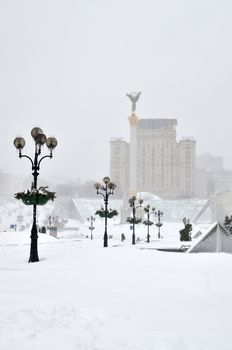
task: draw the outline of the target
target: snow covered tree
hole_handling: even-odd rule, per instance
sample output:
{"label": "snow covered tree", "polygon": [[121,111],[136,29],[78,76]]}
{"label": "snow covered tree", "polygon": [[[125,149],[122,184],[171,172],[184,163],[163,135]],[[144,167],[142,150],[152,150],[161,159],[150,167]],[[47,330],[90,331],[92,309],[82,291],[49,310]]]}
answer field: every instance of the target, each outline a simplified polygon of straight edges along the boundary
{"label": "snow covered tree", "polygon": [[184,227],[185,225],[184,229],[183,229],[179,231],[180,235],[180,241],[190,241],[192,240],[191,235],[192,228],[192,224],[190,224],[190,220],[185,217],[183,219]]}
{"label": "snow covered tree", "polygon": [[230,217],[228,216],[225,217],[224,223],[224,227],[232,234],[232,214]]}

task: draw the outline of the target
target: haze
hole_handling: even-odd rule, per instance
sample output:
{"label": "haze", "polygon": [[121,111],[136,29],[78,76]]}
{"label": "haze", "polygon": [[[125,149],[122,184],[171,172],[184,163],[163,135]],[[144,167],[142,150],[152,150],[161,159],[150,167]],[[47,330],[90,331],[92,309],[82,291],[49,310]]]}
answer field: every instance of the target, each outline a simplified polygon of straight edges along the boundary
{"label": "haze", "polygon": [[9,172],[30,175],[30,170],[26,160],[20,160],[12,143],[16,136],[21,135],[26,139],[25,153],[32,155],[33,151],[30,130],[35,126],[40,126],[47,135],[54,135],[59,141],[53,160],[44,162],[41,168],[41,175],[51,179],[98,179],[109,174],[109,142],[112,137],[119,136],[129,140],[128,116],[132,106],[125,93],[132,91],[143,91],[137,106],[137,113],[140,118],[178,118],[177,134],[179,139],[183,136],[193,136],[197,141],[197,153],[208,152],[218,156],[223,156],[225,168],[232,168],[231,150],[232,146],[231,132],[232,54],[231,40],[232,26],[232,2],[224,0],[219,1],[207,0],[164,0],[160,1],[150,0],[137,1],[125,0],[98,0],[34,1],[0,0],[0,103],[1,131],[0,144],[1,160],[0,169]]}

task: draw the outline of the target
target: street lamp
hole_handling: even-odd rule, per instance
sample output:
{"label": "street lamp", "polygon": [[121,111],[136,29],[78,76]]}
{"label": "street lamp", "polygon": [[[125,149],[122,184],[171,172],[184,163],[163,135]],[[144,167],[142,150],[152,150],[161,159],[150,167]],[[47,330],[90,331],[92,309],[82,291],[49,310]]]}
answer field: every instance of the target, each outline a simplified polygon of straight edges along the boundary
{"label": "street lamp", "polygon": [[161,238],[160,231],[161,226],[162,228],[163,223],[161,223],[161,220],[160,220],[163,215],[163,211],[162,213],[159,209],[156,213],[155,211],[155,216],[157,217],[158,221],[156,224],[156,225],[158,228],[158,237],[159,239]]}
{"label": "street lamp", "polygon": [[89,218],[86,219],[90,222],[90,226],[88,228],[90,229],[91,233],[91,241],[93,238],[92,232],[95,228],[93,225],[94,220],[95,222],[95,218],[92,216]]}
{"label": "street lamp", "polygon": [[116,186],[114,183],[110,182],[110,178],[108,177],[104,177],[103,180],[104,184],[102,185],[99,183],[95,183],[94,186],[95,190],[96,188],[97,193],[103,196],[105,207],[104,211],[105,225],[104,238],[104,242],[103,247],[108,247],[108,243],[107,226],[107,218],[109,217],[108,204],[108,199],[111,194],[112,196],[116,187]]}
{"label": "street lamp", "polygon": [[[34,162],[29,156],[21,154],[24,147],[26,142],[25,142],[24,138],[20,137],[15,138],[14,145],[19,152],[19,158],[26,158],[30,160],[32,169],[33,181],[32,186],[32,190],[37,190],[37,178],[39,174],[40,166],[42,160],[46,158],[53,158],[53,151],[57,145],[57,141],[56,138],[52,137],[47,138],[41,129],[36,127],[31,130],[31,135],[33,138],[35,143],[35,147]],[[35,262],[39,261],[37,246],[37,240],[38,238],[36,222],[37,205],[36,201],[33,205],[33,222],[31,232],[31,242],[29,262]],[[41,148],[45,143],[50,151],[49,155],[44,156],[39,159],[41,152]]]}
{"label": "street lamp", "polygon": [[[152,225],[154,224],[152,223],[154,222],[150,221],[150,212],[151,214],[152,214],[153,213],[154,215],[155,209],[154,207],[151,209],[149,204],[148,205],[144,207],[144,211],[147,215],[147,219],[143,222],[146,226],[147,224],[147,243],[151,242],[150,241],[149,227]],[[151,211],[153,212],[151,213],[150,209],[153,210]]]}
{"label": "street lamp", "polygon": [[131,222],[133,226],[132,241],[132,245],[136,244],[135,243],[135,224],[139,223],[143,220],[136,218],[136,209],[142,206],[143,200],[141,199],[138,200],[139,204],[137,207],[135,204],[136,200],[136,196],[132,196],[129,200],[130,207],[132,208],[132,218],[129,217],[127,220],[130,224]]}

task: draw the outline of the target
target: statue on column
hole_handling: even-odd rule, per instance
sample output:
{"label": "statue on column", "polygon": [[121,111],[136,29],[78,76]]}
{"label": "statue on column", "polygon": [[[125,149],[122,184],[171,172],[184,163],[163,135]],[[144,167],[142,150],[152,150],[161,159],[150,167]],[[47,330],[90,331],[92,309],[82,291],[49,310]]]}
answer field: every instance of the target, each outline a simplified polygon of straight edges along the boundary
{"label": "statue on column", "polygon": [[135,114],[136,107],[136,103],[138,100],[141,94],[141,92],[134,92],[126,94],[130,99],[132,103],[132,114]]}

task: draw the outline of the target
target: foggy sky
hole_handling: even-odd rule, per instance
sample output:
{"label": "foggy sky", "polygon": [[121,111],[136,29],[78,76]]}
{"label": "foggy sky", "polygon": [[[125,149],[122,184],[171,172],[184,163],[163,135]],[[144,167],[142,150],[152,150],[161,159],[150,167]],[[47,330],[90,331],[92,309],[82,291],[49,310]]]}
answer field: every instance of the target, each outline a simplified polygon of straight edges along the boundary
{"label": "foggy sky", "polygon": [[231,100],[232,88],[232,48],[231,44],[232,22],[232,2],[224,0],[141,0],[39,0],[0,0],[0,110],[1,124],[0,149],[1,155],[0,170],[30,175],[30,164],[24,159],[19,159],[13,144],[14,137],[21,135],[26,139],[25,153],[33,156],[33,151],[30,131],[33,126],[40,126],[46,134],[58,137],[58,146],[52,160],[45,160],[41,167],[41,175],[56,179],[99,179],[109,174],[110,138],[120,136],[129,141],[129,131],[128,118],[132,107],[126,93],[133,91],[143,91],[137,106],[137,115],[141,118],[178,118],[177,132],[178,140],[183,136],[193,136],[197,141],[197,153],[207,152],[224,157],[226,168],[232,168],[232,154],[231,122],[232,108]]}

